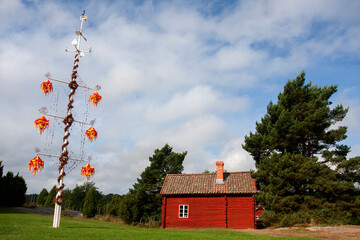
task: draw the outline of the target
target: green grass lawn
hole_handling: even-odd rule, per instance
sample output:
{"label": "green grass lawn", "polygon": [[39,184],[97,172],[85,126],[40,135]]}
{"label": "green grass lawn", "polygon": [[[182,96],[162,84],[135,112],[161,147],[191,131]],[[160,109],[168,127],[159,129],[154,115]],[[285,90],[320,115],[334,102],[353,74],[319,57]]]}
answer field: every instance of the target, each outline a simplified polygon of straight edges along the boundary
{"label": "green grass lawn", "polygon": [[[256,240],[271,239],[294,239],[292,238],[281,238],[251,235],[228,229],[207,229],[185,230],[173,230],[156,228],[152,229],[128,226],[122,224],[106,222],[92,219],[65,217],[61,217],[60,229],[56,229],[52,228],[52,220],[53,216],[46,216],[26,213],[6,208],[0,208],[0,239],[24,239],[28,240],[35,239],[40,239],[42,240],[51,239],[138,239],[212,239],[216,240],[223,239],[232,239],[243,240],[252,239]],[[296,238],[299,239],[306,239],[304,238]]]}

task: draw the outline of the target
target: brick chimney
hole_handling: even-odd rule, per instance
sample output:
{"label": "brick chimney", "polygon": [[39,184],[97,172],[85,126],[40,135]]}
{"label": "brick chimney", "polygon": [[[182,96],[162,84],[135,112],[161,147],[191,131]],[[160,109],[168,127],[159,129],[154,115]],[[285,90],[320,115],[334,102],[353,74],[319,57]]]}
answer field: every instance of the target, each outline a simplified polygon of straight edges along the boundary
{"label": "brick chimney", "polygon": [[224,184],[223,170],[224,162],[220,161],[217,161],[216,163],[217,169],[216,174],[217,172],[216,184]]}

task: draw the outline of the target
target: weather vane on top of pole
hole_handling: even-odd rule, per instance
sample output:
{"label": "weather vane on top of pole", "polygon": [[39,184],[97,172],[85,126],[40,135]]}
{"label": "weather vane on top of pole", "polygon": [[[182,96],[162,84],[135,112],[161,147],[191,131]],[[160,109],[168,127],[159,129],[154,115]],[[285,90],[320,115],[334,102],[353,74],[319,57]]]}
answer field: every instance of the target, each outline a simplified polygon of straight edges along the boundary
{"label": "weather vane on top of pole", "polygon": [[[81,22],[80,29],[76,31],[78,38],[73,40],[71,44],[74,46],[75,50],[71,50],[65,49],[66,52],[75,52],[75,59],[70,82],[50,78],[49,74],[46,75],[48,80],[41,84],[41,89],[46,97],[53,89],[52,84],[49,79],[58,82],[67,84],[70,89],[70,92],[68,96],[69,100],[67,107],[67,113],[65,117],[48,114],[45,107],[41,108],[40,112],[50,117],[62,119],[64,124],[65,124],[63,142],[60,156],[44,153],[40,153],[40,149],[37,149],[37,156],[29,162],[29,170],[33,170],[34,176],[40,168],[40,170],[44,167],[44,163],[38,155],[50,157],[58,157],[60,164],[59,168],[58,185],[56,196],[54,200],[55,206],[53,224],[53,228],[59,228],[61,212],[61,206],[64,200],[62,190],[64,187],[63,178],[66,174],[64,168],[68,161],[74,161],[89,162],[90,160],[77,159],[69,157],[69,153],[67,147],[69,144],[68,137],[70,136],[69,129],[74,122],[81,124],[92,125],[85,133],[86,136],[91,142],[97,138],[97,133],[93,127],[95,120],[89,123],[78,121],[73,118],[72,112],[74,100],[73,97],[78,87],[82,87],[94,91],[94,93],[88,98],[95,108],[102,98],[97,92],[101,87],[97,85],[94,89],[84,86],[79,85],[76,80],[78,76],[77,71],[79,61],[79,57],[84,57],[86,52],[91,53],[91,46],[88,51],[83,51],[80,47],[82,37],[86,42],[87,40],[83,34],[83,24],[87,17],[84,10],[80,18]],[[39,129],[40,134],[49,127],[49,121],[43,116],[34,122],[34,126]],[[88,180],[90,176],[94,174],[94,169],[89,163],[81,169],[81,174],[85,176],[86,180]]]}

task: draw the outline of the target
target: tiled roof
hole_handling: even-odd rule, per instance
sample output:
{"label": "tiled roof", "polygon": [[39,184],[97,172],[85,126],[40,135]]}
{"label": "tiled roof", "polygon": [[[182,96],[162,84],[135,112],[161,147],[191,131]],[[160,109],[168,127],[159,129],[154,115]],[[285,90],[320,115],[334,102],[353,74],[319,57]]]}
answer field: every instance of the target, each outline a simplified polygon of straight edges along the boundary
{"label": "tiled roof", "polygon": [[256,193],[255,183],[249,172],[233,172],[229,173],[224,173],[224,184],[220,185],[216,185],[216,173],[188,174],[168,174],[166,177],[160,193],[160,194],[164,195],[197,194],[231,194],[252,193]]}

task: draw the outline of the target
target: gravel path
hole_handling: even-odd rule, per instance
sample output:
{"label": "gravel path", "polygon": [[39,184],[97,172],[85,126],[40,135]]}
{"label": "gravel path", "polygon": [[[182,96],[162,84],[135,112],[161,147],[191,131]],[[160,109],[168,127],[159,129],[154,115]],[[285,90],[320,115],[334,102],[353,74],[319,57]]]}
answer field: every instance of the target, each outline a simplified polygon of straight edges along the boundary
{"label": "gravel path", "polygon": [[[46,215],[53,215],[54,213],[54,208],[45,207],[41,207],[39,206],[35,208],[16,207],[13,209],[15,209],[26,212],[39,214]],[[62,210],[62,215],[76,217],[81,217],[84,215],[81,213],[76,211],[66,210]]]}
{"label": "gravel path", "polygon": [[258,229],[252,229],[240,230],[238,231],[246,232],[252,234],[259,235],[263,235],[277,237],[294,237],[315,238],[329,240],[360,240],[360,226],[346,225],[348,226],[337,226],[331,227],[333,226],[322,227],[318,226],[308,227],[298,227],[276,228]]}
{"label": "gravel path", "polygon": [[[334,227],[312,227],[304,228],[311,231],[324,231],[332,233],[360,233],[360,227],[358,226],[351,227],[345,226],[341,226],[337,227],[338,226]],[[359,238],[360,240],[360,235]]]}

